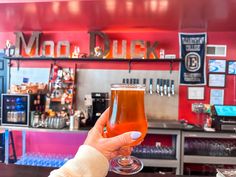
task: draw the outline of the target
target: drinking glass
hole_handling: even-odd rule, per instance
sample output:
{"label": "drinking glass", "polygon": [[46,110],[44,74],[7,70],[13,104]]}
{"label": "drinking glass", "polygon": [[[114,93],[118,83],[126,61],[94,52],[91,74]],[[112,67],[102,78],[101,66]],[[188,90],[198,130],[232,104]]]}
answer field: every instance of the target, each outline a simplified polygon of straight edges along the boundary
{"label": "drinking glass", "polygon": [[[144,103],[145,85],[137,84],[111,84],[111,98],[109,119],[107,123],[107,133],[108,137],[113,137],[129,131],[138,131],[142,133],[141,137],[137,139],[134,143],[133,143],[128,146],[135,146],[139,144],[144,138],[147,132],[147,121],[145,113]],[[133,156],[120,156],[113,158],[110,162],[110,167],[113,172],[120,174],[128,175],[135,174],[142,170],[143,164],[139,159]]]}

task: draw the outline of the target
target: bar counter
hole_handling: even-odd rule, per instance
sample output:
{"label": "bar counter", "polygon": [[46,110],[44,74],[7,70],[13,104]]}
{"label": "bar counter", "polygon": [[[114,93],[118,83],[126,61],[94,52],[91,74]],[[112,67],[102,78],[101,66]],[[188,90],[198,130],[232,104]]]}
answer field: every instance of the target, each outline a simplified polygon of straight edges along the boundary
{"label": "bar counter", "polygon": [[[11,164],[5,165],[7,164],[1,163],[0,164],[0,177],[48,177],[49,173],[54,169],[52,168],[39,167],[27,166],[23,166]],[[142,173],[142,172],[135,175],[131,175],[137,177],[186,177],[188,176],[180,175],[165,175],[153,173]],[[106,176],[108,177],[124,177],[124,175],[118,175],[111,172]],[[190,176],[193,177],[198,177],[196,176]],[[201,177],[203,177],[202,175]]]}

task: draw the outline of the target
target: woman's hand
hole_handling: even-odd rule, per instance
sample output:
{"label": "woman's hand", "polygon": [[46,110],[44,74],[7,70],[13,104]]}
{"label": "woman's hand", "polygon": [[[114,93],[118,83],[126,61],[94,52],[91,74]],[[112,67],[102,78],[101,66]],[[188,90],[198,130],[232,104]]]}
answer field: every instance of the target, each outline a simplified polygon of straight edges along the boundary
{"label": "woman's hand", "polygon": [[100,117],[97,121],[93,128],[89,131],[88,135],[84,143],[86,145],[92,146],[102,153],[108,160],[119,155],[130,155],[132,150],[130,146],[128,145],[132,143],[136,140],[141,136],[141,132],[136,131],[128,132],[125,133],[111,138],[106,138],[104,132],[104,128],[109,118],[109,107]]}

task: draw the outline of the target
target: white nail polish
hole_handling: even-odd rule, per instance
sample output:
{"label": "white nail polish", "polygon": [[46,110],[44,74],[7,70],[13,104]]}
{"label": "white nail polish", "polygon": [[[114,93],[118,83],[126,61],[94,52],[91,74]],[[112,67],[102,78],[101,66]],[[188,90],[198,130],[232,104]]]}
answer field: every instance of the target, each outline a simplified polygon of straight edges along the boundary
{"label": "white nail polish", "polygon": [[134,140],[138,139],[141,135],[141,132],[137,131],[135,131],[131,133],[131,138]]}

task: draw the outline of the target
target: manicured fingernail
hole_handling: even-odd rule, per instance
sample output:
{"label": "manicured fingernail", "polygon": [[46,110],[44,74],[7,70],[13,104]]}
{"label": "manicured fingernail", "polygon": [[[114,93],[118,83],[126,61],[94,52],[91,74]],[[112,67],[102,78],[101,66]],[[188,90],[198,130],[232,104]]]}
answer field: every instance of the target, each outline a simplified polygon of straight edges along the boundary
{"label": "manicured fingernail", "polygon": [[137,140],[141,135],[141,132],[137,131],[135,131],[131,133],[131,137],[133,140]]}

